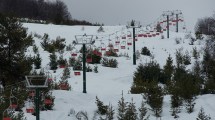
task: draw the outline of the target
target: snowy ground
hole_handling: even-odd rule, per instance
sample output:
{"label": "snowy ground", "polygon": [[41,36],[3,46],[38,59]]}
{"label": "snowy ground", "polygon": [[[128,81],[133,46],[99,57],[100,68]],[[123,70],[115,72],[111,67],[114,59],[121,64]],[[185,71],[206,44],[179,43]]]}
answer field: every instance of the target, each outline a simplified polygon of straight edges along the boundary
{"label": "snowy ground", "polygon": [[[137,108],[140,106],[143,97],[139,94],[130,94],[129,91],[133,81],[133,74],[139,64],[149,62],[150,58],[145,56],[141,56],[141,58],[137,60],[137,65],[133,65],[132,57],[133,47],[131,46],[126,46],[127,49],[123,50],[120,49],[119,53],[128,53],[131,58],[132,59],[128,60],[124,57],[120,57],[116,58],[119,63],[118,68],[113,68],[103,67],[100,65],[98,65],[98,69],[99,73],[87,73],[87,94],[82,93],[83,89],[83,85],[82,76],[74,76],[72,69],[71,72],[71,77],[69,80],[69,82],[72,87],[72,91],[54,90],[53,94],[55,97],[55,105],[53,111],[41,111],[41,120],[67,120],[76,119],[73,117],[68,115],[70,109],[74,109],[77,112],[82,110],[87,112],[90,119],[92,119],[94,112],[97,108],[95,101],[96,96],[107,105],[112,104],[115,109],[115,113],[117,110],[117,103],[121,96],[123,90],[125,101],[129,102],[133,99]],[[29,33],[36,33],[42,35],[47,32],[52,40],[59,36],[66,39],[66,45],[71,44],[74,39],[75,41],[75,35],[82,35],[85,33],[88,35],[92,35],[100,37],[96,41],[95,46],[100,46],[102,41],[106,46],[108,42],[114,42],[116,36],[120,36],[128,33],[128,32],[125,26],[104,26],[105,33],[98,33],[97,31],[99,27],[85,26],[72,26],[50,25],[46,25],[25,23],[23,27],[27,27]],[[140,51],[142,47],[147,46],[150,50],[154,56],[154,60],[156,60],[162,68],[169,54],[175,59],[175,55],[174,54],[176,50],[182,47],[184,52],[187,50],[191,52],[195,45],[200,52],[203,46],[201,42],[196,42],[194,46],[189,45],[189,39],[184,39],[185,33],[178,33],[170,32],[170,39],[160,39],[160,36],[149,38],[138,38],[138,41],[136,43],[136,49]],[[214,104],[215,96],[213,95],[204,95],[202,96],[198,96],[196,103],[194,112],[190,114],[186,113],[184,108],[179,115],[181,120],[195,120],[199,111],[202,106],[206,113],[211,115],[212,119],[215,119],[215,102]],[[164,97],[163,111],[161,119],[164,120],[170,120],[174,119],[170,113],[170,99],[169,95]],[[49,53],[43,51],[40,46],[39,50],[43,60],[41,65],[45,68],[48,68],[49,58]],[[63,69],[58,69],[56,73],[52,73],[52,76],[57,78],[58,81],[62,74]],[[24,113],[28,120],[34,120],[36,117],[28,113]],[[183,41],[179,44],[175,43],[175,37],[181,37]],[[150,120],[156,120],[151,111],[147,112],[150,114]],[[33,48],[28,48],[27,54],[34,55],[32,49]],[[71,52],[64,52],[64,57],[68,59]],[[37,46],[39,46],[42,40],[35,38]],[[79,50],[81,46],[74,46]],[[192,68],[191,64],[188,69]],[[164,32],[164,36],[166,36],[166,32]],[[193,58],[191,62],[194,62]]]}

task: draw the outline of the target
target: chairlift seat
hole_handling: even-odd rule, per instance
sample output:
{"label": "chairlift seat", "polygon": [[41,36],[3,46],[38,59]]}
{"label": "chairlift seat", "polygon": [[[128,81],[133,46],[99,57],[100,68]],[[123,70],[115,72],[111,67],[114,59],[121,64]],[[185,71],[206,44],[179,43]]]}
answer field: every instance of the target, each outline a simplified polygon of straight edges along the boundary
{"label": "chairlift seat", "polygon": [[34,108],[26,108],[26,112],[29,113],[34,113]]}
{"label": "chairlift seat", "polygon": [[5,117],[5,118],[2,119],[4,120],[13,120],[9,117]]}
{"label": "chairlift seat", "polygon": [[74,75],[77,76],[81,75],[80,71],[76,71],[75,70]]}

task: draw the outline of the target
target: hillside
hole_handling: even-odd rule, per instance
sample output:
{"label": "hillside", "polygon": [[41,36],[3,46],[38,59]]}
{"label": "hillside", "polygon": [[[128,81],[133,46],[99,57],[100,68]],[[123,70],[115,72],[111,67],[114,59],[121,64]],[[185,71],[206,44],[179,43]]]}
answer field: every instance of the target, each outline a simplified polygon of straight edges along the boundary
{"label": "hillside", "polygon": [[[120,45],[116,46],[119,50],[118,54],[128,54],[129,58],[125,57],[114,57],[118,62],[118,67],[116,68],[103,67],[102,65],[98,64],[98,73],[90,72],[86,74],[87,93],[82,93],[83,89],[82,71],[80,76],[75,76],[74,71],[70,67],[70,77],[68,81],[71,86],[71,91],[59,90],[52,90],[53,94],[55,97],[54,110],[50,111],[41,111],[41,120],[68,120],[75,119],[75,115],[67,116],[72,108],[77,112],[80,111],[86,111],[90,120],[92,119],[97,108],[95,101],[97,96],[105,105],[112,104],[115,111],[115,118],[116,120],[117,104],[123,94],[125,101],[129,102],[133,99],[137,108],[140,106],[142,99],[143,101],[142,95],[138,94],[130,94],[130,88],[133,82],[133,74],[136,70],[137,66],[140,64],[148,63],[152,58],[152,57],[141,55],[139,59],[137,59],[137,65],[134,65],[132,59],[133,47],[126,44],[125,43],[126,49],[121,49]],[[54,39],[58,36],[66,39],[66,45],[72,44],[75,39],[75,35],[82,35],[86,33],[88,35],[93,35],[96,43],[92,47],[100,47],[102,42],[107,46],[111,41],[114,45],[117,36],[120,37],[121,44],[124,41],[129,41],[129,39],[124,40],[120,36],[126,35],[131,32],[131,29],[127,30],[125,26],[103,26],[105,32],[98,33],[97,31],[99,27],[91,26],[71,26],[53,25],[49,24],[47,25],[24,23],[24,27],[28,28],[28,32],[34,34],[36,33],[42,36],[46,33],[49,35],[50,39]],[[149,38],[139,37],[136,43],[136,50],[140,50],[145,46],[151,51],[154,60],[160,64],[161,68],[163,67],[169,54],[172,56],[174,65],[176,64],[175,55],[176,50],[183,47],[184,53],[187,49],[191,55],[192,50],[195,46],[199,52],[202,60],[204,42],[200,41],[196,41],[193,45],[189,45],[190,40],[184,38],[187,33],[181,32],[178,33],[170,32],[170,38],[166,39],[166,32],[163,32],[164,39],[161,39],[161,35]],[[179,115],[179,120],[195,120],[201,107],[203,107],[206,113],[210,115],[212,119],[215,119],[215,103],[214,105],[215,96],[208,94],[208,95],[197,96],[194,112],[188,115],[184,107]],[[39,53],[42,58],[42,68],[51,73],[52,78],[56,78],[57,83],[61,78],[63,70],[62,68],[58,68],[55,73],[51,70],[49,70],[49,53],[43,50],[40,45],[41,39],[34,37],[35,42],[39,49]],[[171,116],[170,109],[170,95],[165,95],[163,103],[163,111],[161,115],[161,120],[170,120],[175,119]],[[72,51],[65,51],[62,56],[68,60],[71,56]],[[36,117],[28,113],[24,113],[28,120],[34,120]],[[26,54],[29,55],[34,56],[32,47],[28,47]],[[150,120],[157,120],[149,109],[147,115],[150,115]],[[181,42],[177,45],[175,41],[176,38],[181,38]],[[75,48],[80,51],[81,45],[76,45]],[[192,69],[192,65],[188,65],[186,69]],[[192,58],[190,62],[194,63],[194,58]],[[90,64],[93,69],[94,65]],[[56,56],[60,56],[58,52]],[[78,53],[79,56],[82,53]]]}

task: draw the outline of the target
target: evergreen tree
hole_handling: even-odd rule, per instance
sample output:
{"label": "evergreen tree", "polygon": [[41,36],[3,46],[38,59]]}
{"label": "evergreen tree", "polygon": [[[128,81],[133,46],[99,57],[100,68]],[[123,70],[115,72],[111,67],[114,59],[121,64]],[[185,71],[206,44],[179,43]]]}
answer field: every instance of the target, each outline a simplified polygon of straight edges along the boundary
{"label": "evergreen tree", "polygon": [[211,120],[211,117],[207,115],[206,116],[204,110],[201,106],[200,112],[199,110],[198,117],[197,116],[196,120]]}
{"label": "evergreen tree", "polygon": [[140,114],[139,115],[139,119],[142,120],[149,120],[149,116],[145,117],[147,112],[147,109],[145,105],[147,104],[143,101],[142,100],[141,105],[139,109]]}
{"label": "evergreen tree", "polygon": [[96,97],[96,103],[98,108],[97,113],[101,115],[103,115],[107,114],[108,106],[104,105],[104,103],[98,99],[97,95]]}
{"label": "evergreen tree", "polygon": [[199,54],[196,47],[194,47],[192,52],[192,56],[197,60],[199,58]]}
{"label": "evergreen tree", "polygon": [[63,71],[63,76],[62,76],[64,80],[68,80],[66,79],[70,78],[70,70],[68,66],[66,66]]}
{"label": "evergreen tree", "polygon": [[182,66],[183,66],[183,59],[182,48],[177,50],[176,51],[176,61],[177,67]]}
{"label": "evergreen tree", "polygon": [[50,59],[50,63],[49,63],[51,71],[52,70],[56,70],[57,68],[58,63],[57,62],[57,57],[53,51],[52,55],[51,53],[49,57]]}
{"label": "evergreen tree", "polygon": [[171,96],[171,101],[170,99],[171,106],[171,110],[172,114],[171,115],[175,117],[173,118],[177,118],[179,117],[178,114],[178,112],[179,114],[181,110],[180,106],[181,108],[183,101],[182,103],[182,99],[180,95],[180,88],[181,87],[177,86],[176,81],[172,80],[170,80],[167,85],[168,92]]}
{"label": "evergreen tree", "polygon": [[165,69],[163,70],[167,80],[171,80],[171,77],[173,73],[174,69],[172,57],[169,55],[166,61],[166,63],[163,68]]}
{"label": "evergreen tree", "polygon": [[38,52],[38,47],[35,45],[33,45],[33,51],[36,55]]}
{"label": "evergreen tree", "polygon": [[63,55],[62,54],[59,58],[59,60],[57,61],[60,67],[61,66],[66,66],[67,62],[67,60],[65,59],[63,59]]}
{"label": "evergreen tree", "polygon": [[151,62],[144,64],[146,65],[141,64],[136,68],[138,69],[134,72],[133,83],[133,84],[131,88],[131,93],[143,93],[143,89],[142,89],[145,85],[144,86],[145,82],[150,82],[154,80],[155,81],[159,82],[164,83],[165,80],[163,79],[163,75],[162,75],[160,67],[158,63],[154,61],[149,61]]}
{"label": "evergreen tree", "polygon": [[76,59],[74,57],[70,57],[72,58],[69,58],[69,66],[72,67],[75,65]]}
{"label": "evergreen tree", "polygon": [[184,65],[188,65],[191,64],[191,58],[188,51],[186,51],[184,56],[183,57],[183,61]]}
{"label": "evergreen tree", "polygon": [[27,29],[21,26],[23,25],[15,18],[3,16],[0,12],[0,52],[0,66],[1,76],[5,76],[5,83],[8,84],[8,82],[15,82],[19,80],[20,82],[24,76],[29,74],[32,68],[31,66],[33,62],[32,58],[25,55],[25,50],[34,43],[33,42],[32,36],[27,34]]}
{"label": "evergreen tree", "polygon": [[196,103],[193,101],[195,101],[195,97],[191,97],[193,98],[187,99],[185,101],[185,106],[188,113],[192,113],[194,111],[194,107]]}
{"label": "evergreen tree", "polygon": [[124,98],[122,93],[121,101],[120,99],[118,102],[118,115],[117,116],[118,120],[125,120],[126,114],[125,116],[126,112],[127,106],[128,103],[124,101]]}
{"label": "evergreen tree", "polygon": [[133,103],[133,99],[132,98],[132,102],[128,104],[127,109],[126,107],[125,118],[124,120],[137,120],[138,118],[136,107],[134,101]]}
{"label": "evergreen tree", "polygon": [[40,57],[40,53],[39,55],[38,53],[36,57],[34,57],[34,61],[35,69],[40,69],[41,68],[41,64],[42,60]]}
{"label": "evergreen tree", "polygon": [[12,120],[27,120],[26,117],[25,117],[23,112],[18,112],[17,114],[13,114],[12,116]]}
{"label": "evergreen tree", "polygon": [[145,85],[145,89],[144,96],[143,96],[146,100],[146,101],[150,106],[151,107],[153,112],[154,112],[156,117],[160,117],[161,112],[162,113],[163,97],[163,91],[161,87],[160,87],[156,81],[151,81],[150,83],[146,83]]}
{"label": "evergreen tree", "polygon": [[105,120],[113,120],[114,118],[114,110],[112,105],[110,103],[107,109],[106,118]]}

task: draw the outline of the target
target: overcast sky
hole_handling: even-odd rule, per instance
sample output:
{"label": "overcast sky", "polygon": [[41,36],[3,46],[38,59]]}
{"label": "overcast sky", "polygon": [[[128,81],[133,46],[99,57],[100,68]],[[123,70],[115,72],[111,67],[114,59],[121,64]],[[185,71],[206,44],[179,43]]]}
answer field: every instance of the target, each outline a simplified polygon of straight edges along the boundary
{"label": "overcast sky", "polygon": [[103,23],[106,25],[117,25],[121,24],[125,25],[127,22],[132,20],[133,19],[137,21],[140,21],[142,25],[146,25],[155,21],[163,12],[163,11],[172,10],[182,10],[184,17],[188,30],[194,31],[193,30],[193,28],[198,18],[206,17],[208,16],[212,16],[215,10],[215,0],[61,0],[65,2],[73,18],[81,20],[86,20],[94,23],[96,22]]}

